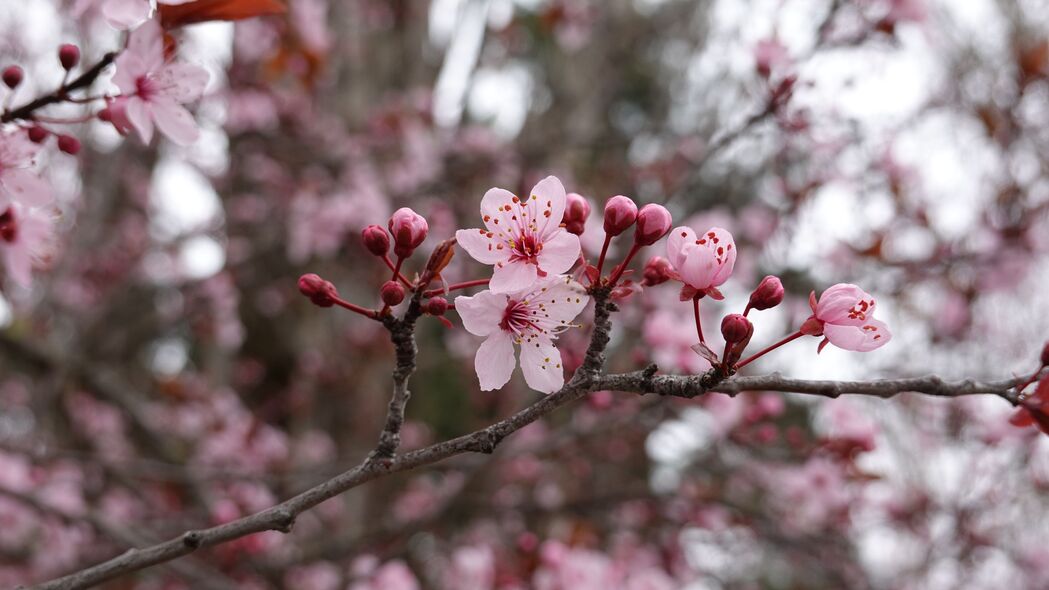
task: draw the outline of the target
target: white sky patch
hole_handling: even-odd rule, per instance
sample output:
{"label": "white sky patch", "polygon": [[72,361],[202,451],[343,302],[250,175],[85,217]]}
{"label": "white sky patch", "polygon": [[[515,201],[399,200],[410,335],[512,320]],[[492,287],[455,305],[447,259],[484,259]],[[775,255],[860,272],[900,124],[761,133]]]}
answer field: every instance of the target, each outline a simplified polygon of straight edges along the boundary
{"label": "white sky patch", "polygon": [[197,280],[209,277],[220,271],[225,263],[225,251],[222,245],[216,240],[207,236],[194,236],[181,245],[179,252],[179,264],[183,273],[187,278]]}
{"label": "white sky patch", "polygon": [[181,235],[202,229],[221,216],[221,205],[217,194],[209,181],[192,166],[176,159],[164,159],[155,167],[150,194],[152,208],[151,229],[154,236],[160,241],[169,241]]}
{"label": "white sky patch", "polygon": [[512,64],[500,69],[481,69],[476,72],[473,86],[468,99],[468,105],[471,116],[480,121],[489,123],[497,134],[506,139],[514,137],[522,128],[528,115],[529,99],[534,86],[532,76],[524,66],[519,64]]}

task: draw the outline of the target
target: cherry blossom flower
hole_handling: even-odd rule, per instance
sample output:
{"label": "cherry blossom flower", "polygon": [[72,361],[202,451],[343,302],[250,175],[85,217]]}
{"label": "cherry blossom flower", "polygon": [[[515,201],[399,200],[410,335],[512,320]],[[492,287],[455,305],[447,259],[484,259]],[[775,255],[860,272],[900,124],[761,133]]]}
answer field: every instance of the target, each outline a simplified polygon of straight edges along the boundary
{"label": "cherry blossom flower", "polygon": [[51,188],[45,180],[30,171],[40,147],[29,140],[25,133],[19,130],[16,130],[0,134],[0,211],[4,210],[13,203],[35,206],[45,205],[52,200]]}
{"label": "cherry blossom flower", "polygon": [[682,281],[699,295],[710,295],[718,300],[722,297],[716,288],[731,276],[736,258],[736,250],[732,236],[727,230],[717,227],[711,228],[700,237],[690,228],[682,226],[672,230],[667,242],[667,257]]}
{"label": "cherry blossom flower", "polygon": [[53,219],[40,209],[32,209],[17,203],[0,212],[0,259],[8,276],[24,287],[31,285],[31,270],[34,264],[38,264],[50,254],[53,236]]}
{"label": "cherry blossom flower", "polygon": [[136,130],[143,142],[147,143],[152,139],[154,126],[175,143],[182,145],[193,143],[199,135],[199,130],[192,116],[182,105],[195,100],[201,96],[209,78],[207,71],[197,65],[167,62],[164,53],[163,33],[157,21],[149,21],[131,33],[127,48],[116,60],[117,71],[112,80],[127,98],[125,105],[127,118]]}
{"label": "cherry blossom flower", "polygon": [[574,265],[580,254],[580,244],[578,236],[568,232],[560,225],[566,205],[566,194],[563,185],[556,177],[548,176],[535,185],[528,197],[522,199],[503,189],[495,188],[488,190],[482,200],[480,210],[486,229],[469,229],[456,231],[457,242],[477,261],[495,266],[490,286],[493,293],[509,293],[529,288],[539,278],[563,274]]}
{"label": "cherry blossom flower", "polygon": [[873,318],[875,299],[854,284],[837,284],[825,290],[817,302],[814,291],[810,296],[810,305],[814,314],[806,321],[801,330],[804,334],[825,336],[825,340],[820,344],[820,351],[828,342],[840,348],[851,351],[866,352],[879,348],[888,342],[892,337],[886,324]]}
{"label": "cherry blossom flower", "polygon": [[509,294],[496,293],[490,290],[483,291],[473,296],[456,297],[455,306],[467,331],[475,335],[487,337],[476,353],[475,368],[483,391],[499,389],[509,381],[516,363],[513,344],[521,345],[521,367],[526,381],[531,388],[549,394],[560,389],[564,382],[561,352],[553,345],[558,334],[571,326],[570,322],[582,311],[589,299],[582,285],[564,275],[542,279],[530,288]]}

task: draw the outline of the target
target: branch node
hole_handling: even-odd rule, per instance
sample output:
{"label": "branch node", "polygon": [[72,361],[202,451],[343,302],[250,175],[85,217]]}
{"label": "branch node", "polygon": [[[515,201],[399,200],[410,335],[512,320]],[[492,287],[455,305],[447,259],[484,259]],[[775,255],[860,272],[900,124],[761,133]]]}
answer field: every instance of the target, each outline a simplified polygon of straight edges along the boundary
{"label": "branch node", "polygon": [[203,540],[203,536],[201,532],[196,530],[187,532],[182,536],[182,541],[185,546],[191,549],[195,549],[199,548]]}
{"label": "branch node", "polygon": [[296,518],[292,512],[286,509],[281,508],[274,511],[274,523],[275,529],[283,533],[290,533],[295,522]]}

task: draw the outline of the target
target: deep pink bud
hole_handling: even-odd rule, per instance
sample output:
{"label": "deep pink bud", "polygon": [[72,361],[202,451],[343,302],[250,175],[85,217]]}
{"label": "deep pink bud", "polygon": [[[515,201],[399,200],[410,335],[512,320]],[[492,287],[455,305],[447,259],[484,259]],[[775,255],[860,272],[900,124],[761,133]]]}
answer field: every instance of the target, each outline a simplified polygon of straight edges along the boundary
{"label": "deep pink bud", "polygon": [[8,242],[14,242],[18,235],[18,227],[12,207],[7,207],[0,215],[0,240]]}
{"label": "deep pink bud", "polygon": [[647,204],[641,208],[637,215],[635,233],[635,242],[642,246],[648,246],[653,244],[669,232],[672,224],[672,216],[666,208],[657,204]]}
{"label": "deep pink bud", "polygon": [[390,245],[389,233],[379,225],[372,224],[364,228],[362,232],[362,240],[365,246],[373,255],[381,257],[388,253]]}
{"label": "deep pink bud", "polygon": [[1048,341],[1042,351],[1040,360],[1043,366],[1049,366],[1049,343]]}
{"label": "deep pink bud", "polygon": [[298,281],[298,287],[301,293],[307,297],[316,305],[323,307],[329,307],[334,304],[334,300],[338,295],[334,285],[315,274],[303,274]]}
{"label": "deep pink bud", "polygon": [[47,130],[42,127],[36,126],[28,128],[27,133],[28,137],[31,142],[39,144],[46,140],[49,134]]}
{"label": "deep pink bud", "polygon": [[393,237],[395,245],[394,251],[397,256],[404,258],[409,256],[425,239],[428,233],[428,225],[425,219],[409,208],[403,207],[394,212],[389,221],[388,228]]}
{"label": "deep pink bud", "polygon": [[585,223],[591,211],[591,205],[585,198],[576,193],[568,193],[566,197],[566,205],[562,221],[565,227],[568,232],[577,235],[581,235],[584,231],[585,227]]}
{"label": "deep pink bud", "polygon": [[644,267],[642,284],[644,286],[655,286],[666,282],[672,278],[672,266],[668,260],[658,256],[654,256],[648,261]]}
{"label": "deep pink bud", "polygon": [[5,85],[12,89],[16,88],[22,81],[24,77],[24,72],[22,68],[16,65],[12,65],[3,70],[2,78]]}
{"label": "deep pink bud", "polygon": [[391,306],[399,305],[405,298],[405,289],[398,281],[390,280],[383,284],[380,290],[380,297],[384,304]]}
{"label": "deep pink bud", "polygon": [[80,62],[80,50],[76,45],[70,44],[63,44],[59,49],[59,53],[58,54],[61,65],[66,71],[73,69]]}
{"label": "deep pink bud", "polygon": [[70,155],[77,155],[81,148],[81,144],[75,137],[68,135],[59,135],[58,138],[57,145],[60,150]]}
{"label": "deep pink bud", "polygon": [[748,307],[757,310],[764,310],[772,308],[780,304],[784,298],[784,288],[780,279],[775,276],[770,275],[763,278],[757,287],[750,296]]}
{"label": "deep pink bud", "polygon": [[638,211],[636,204],[629,198],[621,195],[617,195],[609,199],[606,203],[604,211],[604,221],[603,225],[605,233],[610,236],[617,236],[633,225],[637,217]]}
{"label": "deep pink bud", "polygon": [[433,297],[427,301],[424,307],[424,310],[427,314],[440,317],[444,315],[447,310],[449,305],[446,299],[442,297]]}
{"label": "deep pink bud", "polygon": [[747,318],[740,314],[729,314],[723,320],[721,326],[721,332],[726,342],[730,344],[734,344],[745,340],[751,336],[753,332],[753,325]]}

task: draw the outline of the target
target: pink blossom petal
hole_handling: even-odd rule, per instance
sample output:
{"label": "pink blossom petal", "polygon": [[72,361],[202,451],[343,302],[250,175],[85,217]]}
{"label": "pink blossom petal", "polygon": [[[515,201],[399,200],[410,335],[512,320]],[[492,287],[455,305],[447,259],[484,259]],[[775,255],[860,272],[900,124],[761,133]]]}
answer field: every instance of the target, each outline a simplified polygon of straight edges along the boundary
{"label": "pink blossom petal", "polygon": [[180,103],[184,103],[194,101],[200,98],[204,91],[210,76],[206,69],[196,65],[181,63],[167,64],[156,72],[152,79],[160,92]]}
{"label": "pink blossom petal", "polygon": [[158,129],[173,142],[182,146],[190,145],[198,139],[200,134],[198,126],[190,113],[183,107],[169,98],[159,97],[149,103],[153,115],[153,119]]}
{"label": "pink blossom petal", "polygon": [[147,104],[141,99],[137,97],[130,97],[126,104],[126,114],[129,121],[137,132],[143,143],[149,144],[152,138],[154,128],[152,115]]}
{"label": "pink blossom petal", "polygon": [[535,337],[521,343],[521,367],[527,383],[534,390],[549,394],[558,391],[564,385],[564,371],[560,352],[549,339]]}
{"label": "pink blossom petal", "polygon": [[667,240],[667,258],[673,267],[679,271],[685,266],[686,252],[695,247],[696,234],[690,227],[682,226],[673,229],[670,233]]}
{"label": "pink blossom petal", "polygon": [[510,257],[510,251],[501,240],[497,240],[489,231],[482,229],[470,229],[466,230],[457,230],[456,235],[457,243],[474,259],[484,264],[493,264],[508,261]]}
{"label": "pink blossom petal", "polygon": [[819,298],[815,312],[816,317],[825,322],[844,325],[859,325],[872,315],[875,307],[875,302],[873,298],[857,286],[852,284],[836,284],[826,290]]}
{"label": "pink blossom petal", "polygon": [[492,333],[499,330],[504,311],[507,305],[507,296],[493,293],[489,289],[472,296],[460,296],[455,299],[455,308],[463,323],[464,328],[469,332],[478,336],[487,336]]}
{"label": "pink blossom petal", "polygon": [[[53,199],[51,187],[46,180],[25,169],[10,169],[4,170],[0,169],[0,186],[5,194],[11,201],[30,206],[40,206],[50,203]],[[4,199],[0,199],[0,204],[4,203]]]}
{"label": "pink blossom petal", "polygon": [[714,284],[714,280],[719,270],[714,253],[710,250],[705,248],[691,248],[685,258],[683,266],[677,269],[683,281],[688,285],[698,290],[705,290]]}
{"label": "pink blossom petal", "polygon": [[824,327],[824,335],[831,343],[840,348],[851,351],[866,352],[879,348],[891,340],[892,336],[886,324],[878,320],[869,319],[862,325],[839,325],[827,323]]}
{"label": "pink blossom petal", "polygon": [[542,305],[547,318],[566,327],[586,306],[589,300],[585,287],[568,276],[558,276],[539,280],[530,292],[524,297],[535,306]]}
{"label": "pink blossom petal", "polygon": [[144,22],[149,18],[150,8],[149,2],[145,0],[106,0],[102,7],[102,13],[109,25],[120,30],[130,29]]}
{"label": "pink blossom petal", "polygon": [[475,358],[475,369],[477,373],[482,391],[488,391],[501,388],[510,380],[516,361],[514,353],[512,337],[507,333],[502,331],[497,331],[487,338],[478,349]]}
{"label": "pink blossom petal", "polygon": [[[142,61],[147,72],[156,72],[162,68],[165,61],[163,31],[158,21],[154,19],[145,22],[130,34],[126,51],[138,56]],[[126,2],[131,0],[119,0]]]}
{"label": "pink blossom petal", "polygon": [[116,71],[113,76],[112,81],[120,90],[122,94],[129,95],[136,93],[138,89],[137,83],[139,78],[149,73],[142,59],[137,55],[126,51],[116,58]]}
{"label": "pink blossom petal", "polygon": [[539,267],[548,274],[557,275],[567,272],[579,259],[581,249],[579,237],[559,228],[543,243],[543,247],[537,258]]}
{"label": "pink blossom petal", "polygon": [[566,203],[566,192],[560,180],[553,176],[548,176],[535,185],[532,189],[528,203],[531,218],[537,222],[540,229],[538,234],[541,238],[545,238],[560,230],[560,223],[563,217]]}
{"label": "pink blossom petal", "polygon": [[481,201],[480,211],[484,224],[497,237],[505,241],[512,236],[511,232],[517,227],[512,218],[513,213],[518,205],[514,203],[515,195],[505,189],[493,188],[487,191]]}
{"label": "pink blossom petal", "polygon": [[538,274],[536,266],[523,261],[496,263],[489,287],[493,293],[508,293],[517,292],[531,287],[536,281]]}

